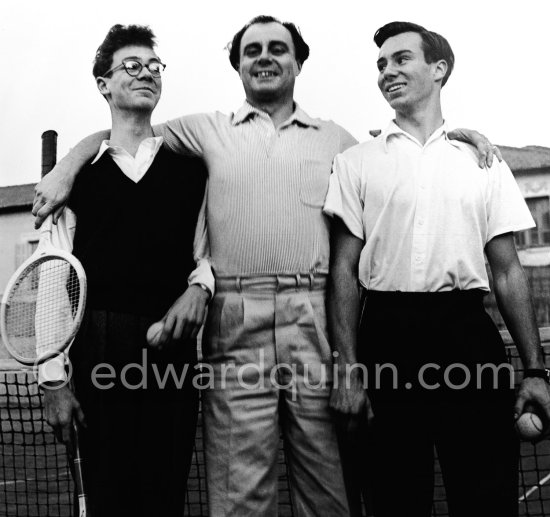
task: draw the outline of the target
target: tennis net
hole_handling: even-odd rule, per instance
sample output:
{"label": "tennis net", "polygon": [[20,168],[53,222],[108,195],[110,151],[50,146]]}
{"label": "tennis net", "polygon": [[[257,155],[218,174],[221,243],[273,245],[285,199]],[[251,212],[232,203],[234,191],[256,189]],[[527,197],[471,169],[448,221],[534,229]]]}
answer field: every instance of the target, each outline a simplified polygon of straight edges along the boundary
{"label": "tennis net", "polygon": [[[32,372],[18,369],[16,362],[2,361],[0,368],[0,516],[11,517],[29,516],[66,517],[73,515],[72,508],[73,485],[64,447],[56,442],[51,429],[45,421],[42,406],[42,397]],[[550,443],[546,440],[536,445],[523,443],[521,449],[519,490],[521,516],[550,517]],[[198,517],[207,515],[206,488],[202,432],[200,418],[193,460],[187,490],[187,500],[182,515]],[[288,478],[282,443],[279,452],[279,513],[281,517],[292,516]],[[448,515],[443,484],[437,463],[433,517],[443,517]],[[520,363],[515,347],[507,346],[509,361],[519,370]],[[550,355],[550,337],[544,334],[547,363]],[[396,495],[400,492],[397,486]]]}
{"label": "tennis net", "polygon": [[[72,498],[74,487],[64,446],[56,442],[53,432],[45,420],[42,403],[42,397],[33,372],[29,370],[21,370],[16,361],[0,360],[0,517],[69,517],[73,515]],[[195,447],[188,481],[186,503],[182,515],[193,517],[207,516],[206,488],[201,418],[199,418]],[[292,515],[287,474],[283,448],[279,449],[279,508],[281,516]]]}

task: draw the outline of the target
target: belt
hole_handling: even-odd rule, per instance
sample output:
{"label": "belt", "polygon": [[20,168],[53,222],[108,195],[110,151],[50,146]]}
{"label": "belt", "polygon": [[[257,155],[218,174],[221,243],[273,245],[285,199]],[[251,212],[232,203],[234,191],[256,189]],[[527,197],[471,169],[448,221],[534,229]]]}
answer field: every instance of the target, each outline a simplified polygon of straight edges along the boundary
{"label": "belt", "polygon": [[432,308],[439,309],[445,309],[463,307],[483,307],[483,298],[487,293],[480,289],[473,289],[469,290],[457,290],[433,292],[424,292],[376,291],[366,290],[367,308],[369,302],[386,305],[396,308],[410,308],[414,310],[419,310]]}
{"label": "belt", "polygon": [[318,289],[325,289],[327,281],[327,274],[310,274],[282,275],[242,276],[220,277],[216,277],[216,292],[231,291],[237,291],[239,292],[248,290],[267,291],[273,291],[275,292],[292,289],[307,289],[311,290]]}

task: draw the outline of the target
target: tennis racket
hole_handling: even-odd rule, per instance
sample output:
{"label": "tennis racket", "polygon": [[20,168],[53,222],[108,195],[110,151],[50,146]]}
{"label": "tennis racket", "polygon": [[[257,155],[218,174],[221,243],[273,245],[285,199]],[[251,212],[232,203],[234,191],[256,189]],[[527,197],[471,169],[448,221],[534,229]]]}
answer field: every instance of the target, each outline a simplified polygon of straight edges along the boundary
{"label": "tennis racket", "polygon": [[0,330],[3,341],[8,351],[16,360],[25,365],[36,366],[61,353],[70,345],[80,326],[83,316],[86,297],[86,275],[80,262],[70,253],[55,248],[51,243],[52,227],[52,219],[49,215],[41,229],[39,245],[33,255],[20,266],[9,281],[0,306]]}
{"label": "tennis racket", "polygon": [[[86,276],[82,265],[72,254],[56,248],[52,244],[52,219],[50,215],[42,225],[38,247],[31,257],[20,266],[9,281],[0,306],[0,330],[3,341],[8,351],[16,360],[25,365],[36,366],[62,353],[72,342],[80,326],[84,313],[86,297]],[[90,517],[87,507],[87,499],[83,485],[82,460],[80,452],[78,424],[73,420],[73,458],[75,483],[79,507],[79,517]]]}

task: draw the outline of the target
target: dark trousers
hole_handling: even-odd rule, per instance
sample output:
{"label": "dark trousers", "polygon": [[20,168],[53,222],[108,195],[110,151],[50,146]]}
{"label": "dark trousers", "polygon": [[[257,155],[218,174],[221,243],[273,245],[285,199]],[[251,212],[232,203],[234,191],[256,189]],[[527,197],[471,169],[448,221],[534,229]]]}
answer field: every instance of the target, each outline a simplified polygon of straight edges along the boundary
{"label": "dark trousers", "polygon": [[[192,455],[198,411],[198,393],[191,383],[196,371],[196,341],[174,343],[167,349],[160,351],[148,348],[145,341],[146,330],[155,318],[101,311],[88,311],[82,327],[71,349],[70,358],[74,369],[75,391],[84,411],[88,427],[81,432],[84,482],[92,515],[104,517],[147,517],[159,515],[170,517],[183,515],[186,486]],[[96,387],[92,382],[93,368],[101,363],[107,365],[95,372],[106,376],[96,378]],[[165,375],[172,367],[177,377]],[[184,382],[179,385],[185,367],[187,372]]]}
{"label": "dark trousers", "polygon": [[[474,291],[455,291],[444,293],[368,293],[361,323],[359,345],[359,359],[367,366],[369,393],[375,416],[365,461],[370,469],[375,517],[427,517],[431,515],[434,479],[434,448],[439,458],[451,517],[517,517],[518,441],[513,429],[513,412],[514,392],[510,386],[511,374],[506,365],[505,349],[498,331],[484,310],[481,293]],[[488,368],[479,373],[481,365],[504,365],[497,375]]]}

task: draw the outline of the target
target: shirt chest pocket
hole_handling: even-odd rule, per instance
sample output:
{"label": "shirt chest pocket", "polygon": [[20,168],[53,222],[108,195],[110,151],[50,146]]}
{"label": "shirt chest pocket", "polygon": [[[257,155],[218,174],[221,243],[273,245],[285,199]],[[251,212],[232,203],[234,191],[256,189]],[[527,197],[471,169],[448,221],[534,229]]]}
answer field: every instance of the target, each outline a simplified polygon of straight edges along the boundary
{"label": "shirt chest pocket", "polygon": [[300,200],[304,205],[317,208],[322,208],[324,204],[328,188],[331,170],[331,164],[320,160],[305,159],[300,162]]}

